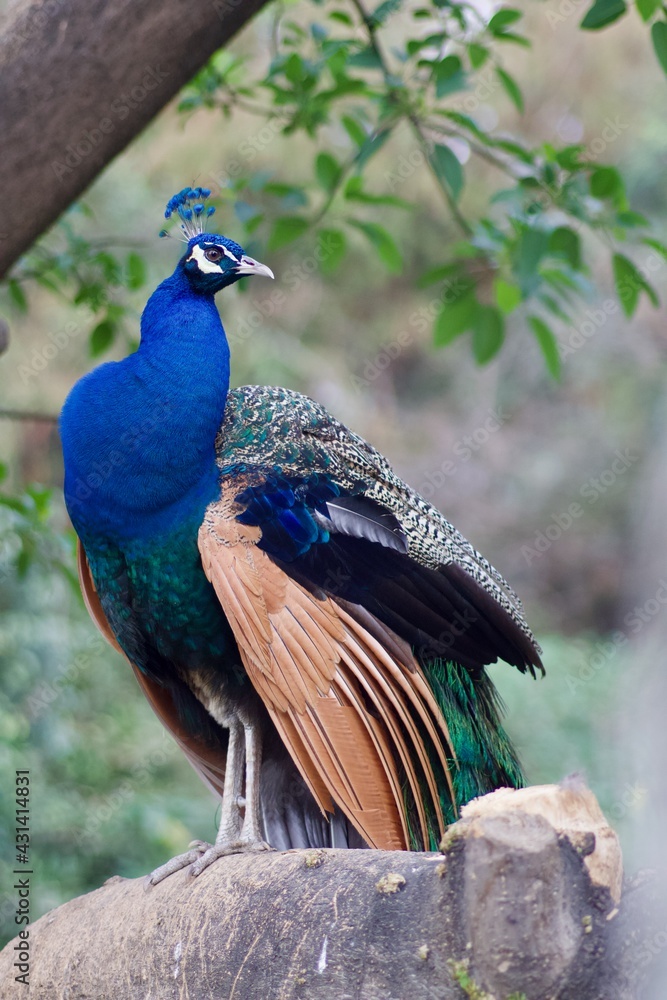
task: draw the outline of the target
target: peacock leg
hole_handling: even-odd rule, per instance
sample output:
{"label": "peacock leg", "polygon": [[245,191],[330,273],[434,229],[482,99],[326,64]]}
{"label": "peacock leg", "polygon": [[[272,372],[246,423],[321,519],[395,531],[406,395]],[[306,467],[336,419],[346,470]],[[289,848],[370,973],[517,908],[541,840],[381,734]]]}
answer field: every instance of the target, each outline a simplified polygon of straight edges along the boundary
{"label": "peacock leg", "polygon": [[[243,721],[237,716],[229,721],[229,739],[219,828],[215,844],[211,845],[203,841],[193,841],[188,851],[171,859],[151,873],[146,880],[147,885],[155,885],[174,872],[190,866],[190,875],[197,876],[218,857],[248,851],[270,850],[269,845],[264,842],[261,834],[259,796],[259,776],[261,764],[261,733],[258,725],[247,718]],[[241,809],[245,805],[245,816],[241,824]],[[245,769],[245,797],[242,796]]]}
{"label": "peacock leg", "polygon": [[245,814],[240,838],[242,842],[248,844],[264,845],[260,816],[260,778],[262,747],[260,727],[256,724],[244,723],[246,776],[245,789]]}
{"label": "peacock leg", "polygon": [[[241,746],[241,729],[243,732],[244,744],[241,748],[241,763],[245,757],[245,797],[240,796],[240,783],[234,786],[235,794],[230,806],[234,811],[234,825],[225,821],[225,813],[227,793],[227,771],[226,773],[221,821],[215,845],[209,847],[191,864],[190,873],[194,876],[198,875],[215,860],[220,857],[237,853],[271,850],[270,846],[263,840],[260,818],[259,781],[261,765],[261,733],[258,725],[246,717],[241,724],[237,723],[238,742]],[[246,807],[242,827],[240,823],[240,807]],[[230,748],[232,737],[232,731],[230,727]],[[242,766],[238,772],[242,777]]]}
{"label": "peacock leg", "polygon": [[221,810],[221,814],[216,844],[223,842],[232,843],[238,841],[241,833],[241,819],[239,805],[239,800],[242,794],[244,773],[244,754],[243,727],[236,716],[229,724],[229,738]]}

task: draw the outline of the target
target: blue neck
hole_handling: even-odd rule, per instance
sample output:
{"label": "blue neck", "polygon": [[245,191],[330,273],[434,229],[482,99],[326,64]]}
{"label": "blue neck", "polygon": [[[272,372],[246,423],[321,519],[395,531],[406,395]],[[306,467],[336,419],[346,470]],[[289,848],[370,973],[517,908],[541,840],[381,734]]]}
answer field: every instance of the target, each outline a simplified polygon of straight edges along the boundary
{"label": "blue neck", "polygon": [[229,349],[213,296],[195,293],[179,265],[173,275],[159,286],[146,305],[141,322],[141,343],[138,351],[121,362],[102,365],[76,383],[65,404],[61,418],[61,434],[66,467],[65,496],[73,524],[82,537],[91,535],[128,537],[162,531],[191,511],[194,518],[216,494],[215,439],[222,421],[229,384]]}

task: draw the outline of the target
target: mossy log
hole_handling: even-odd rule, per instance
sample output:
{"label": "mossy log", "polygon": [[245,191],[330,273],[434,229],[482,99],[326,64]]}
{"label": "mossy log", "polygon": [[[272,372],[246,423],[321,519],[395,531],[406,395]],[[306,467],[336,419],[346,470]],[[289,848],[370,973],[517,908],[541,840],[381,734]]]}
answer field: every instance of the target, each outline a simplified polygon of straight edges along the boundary
{"label": "mossy log", "polygon": [[221,998],[232,1000],[446,1000],[468,997],[484,1000],[626,1000],[636,997],[646,966],[637,962],[638,946],[647,932],[639,914],[646,909],[643,888],[630,889],[621,897],[621,858],[617,839],[605,822],[591,792],[573,783],[514,792],[503,790],[472,803],[445,836],[441,854],[364,851],[319,850],[235,856],[219,860],[196,879],[184,871],[147,890],[142,879],[111,878],[104,886],[45,915],[30,928],[30,989],[14,981],[15,941],[0,954],[2,997],[42,1000]]}

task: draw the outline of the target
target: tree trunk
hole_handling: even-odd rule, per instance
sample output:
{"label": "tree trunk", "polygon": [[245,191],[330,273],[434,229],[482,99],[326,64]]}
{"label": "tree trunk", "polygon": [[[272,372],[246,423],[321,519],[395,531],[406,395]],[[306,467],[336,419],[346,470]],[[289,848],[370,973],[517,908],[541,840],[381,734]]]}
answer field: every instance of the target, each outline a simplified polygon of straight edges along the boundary
{"label": "tree trunk", "polygon": [[577,783],[520,791],[501,790],[464,808],[462,819],[447,831],[440,855],[397,852],[315,850],[224,858],[195,879],[183,871],[146,890],[142,881],[112,878],[101,888],[60,907],[30,927],[27,946],[16,939],[0,954],[0,979],[6,1000],[27,996],[24,984],[14,979],[28,964],[31,1000],[122,997],[131,1000],[195,997],[236,1000],[452,1000],[466,996],[481,1000],[632,1000],[646,971],[646,920],[650,886],[630,887],[619,902],[622,873],[617,839],[605,822],[592,794]]}
{"label": "tree trunk", "polygon": [[0,278],[11,265],[181,88],[217,49],[225,44],[267,0],[210,0],[195,3],[179,0],[16,0],[2,20],[0,40],[0,134],[2,138],[0,185],[3,206],[0,221]]}

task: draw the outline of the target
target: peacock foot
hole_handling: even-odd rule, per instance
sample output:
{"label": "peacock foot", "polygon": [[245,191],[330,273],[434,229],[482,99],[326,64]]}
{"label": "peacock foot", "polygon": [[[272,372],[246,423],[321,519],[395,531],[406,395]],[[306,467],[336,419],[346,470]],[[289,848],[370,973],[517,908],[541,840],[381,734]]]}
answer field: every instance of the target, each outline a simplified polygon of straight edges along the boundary
{"label": "peacock foot", "polygon": [[205,841],[195,840],[190,843],[188,851],[176,856],[157,868],[145,878],[144,885],[146,889],[158,884],[170,875],[185,868],[189,868],[189,875],[196,877],[220,857],[243,853],[262,852],[275,850],[269,844],[261,840],[240,839],[233,842],[223,842],[212,845]]}
{"label": "peacock foot", "polygon": [[252,839],[254,840],[244,839],[229,843],[223,843],[212,845],[205,845],[207,849],[191,864],[190,871],[191,876],[197,876],[219,858],[235,854],[272,851],[276,850],[263,840]]}

